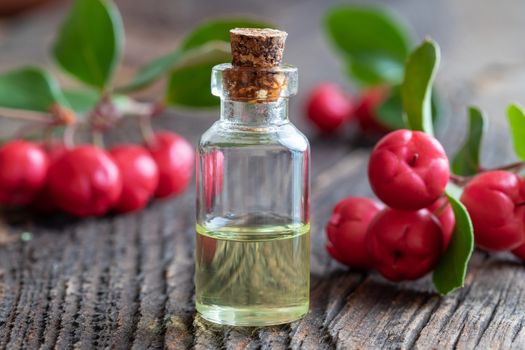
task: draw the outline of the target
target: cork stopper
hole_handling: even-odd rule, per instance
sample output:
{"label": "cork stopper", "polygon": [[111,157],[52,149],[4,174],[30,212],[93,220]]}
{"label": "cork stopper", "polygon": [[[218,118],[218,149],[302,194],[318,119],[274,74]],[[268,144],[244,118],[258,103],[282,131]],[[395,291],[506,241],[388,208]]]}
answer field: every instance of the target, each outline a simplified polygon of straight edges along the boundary
{"label": "cork stopper", "polygon": [[255,28],[235,28],[230,31],[231,49],[233,58],[232,65],[236,67],[252,67],[269,68],[278,66],[281,64],[287,33],[283,31],[267,28],[263,29]]}
{"label": "cork stopper", "polygon": [[282,69],[281,64],[287,32],[272,29],[246,28],[238,28],[230,30],[232,58],[232,67],[223,71],[223,83],[226,94],[231,100],[255,103],[276,101],[280,97],[283,90],[287,88],[288,80]]}

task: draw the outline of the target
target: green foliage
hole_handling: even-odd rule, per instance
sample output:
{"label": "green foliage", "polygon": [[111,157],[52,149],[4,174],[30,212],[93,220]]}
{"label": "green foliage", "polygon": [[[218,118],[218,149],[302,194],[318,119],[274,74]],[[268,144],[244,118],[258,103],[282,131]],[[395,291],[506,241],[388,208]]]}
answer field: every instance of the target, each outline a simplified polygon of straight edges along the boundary
{"label": "green foliage", "polygon": [[377,108],[376,113],[379,122],[390,129],[400,129],[406,127],[404,118],[403,117],[403,111],[399,87],[396,87],[391,90],[390,96]]}
{"label": "green foliage", "polygon": [[[176,70],[186,66],[194,60],[200,61],[204,60],[209,56],[215,56],[220,55],[227,58],[222,63],[230,59],[230,51],[229,46],[225,43],[217,41],[211,41],[201,46],[187,51],[177,50],[165,56],[158,58],[141,68],[130,83],[123,87],[117,90],[124,92],[135,91],[148,86],[167,74],[172,70]],[[209,93],[209,88],[204,91]]]}
{"label": "green foliage", "polygon": [[469,129],[468,134],[464,143],[454,157],[452,163],[452,172],[459,175],[468,176],[473,175],[479,172],[480,168],[480,154],[482,138],[486,127],[485,118],[482,112],[477,107],[469,107]]}
{"label": "green foliage", "polygon": [[114,71],[121,57],[124,33],[120,15],[114,4],[109,0],[76,0],[70,13],[62,25],[53,49],[53,53],[56,60],[63,69],[81,81],[93,87],[103,90],[108,87]]}
{"label": "green foliage", "polygon": [[512,136],[513,144],[515,152],[519,159],[525,160],[525,113],[522,107],[516,104],[512,104],[508,106],[507,112],[508,122],[510,127]]}
{"label": "green foliage", "polygon": [[64,95],[69,104],[73,110],[78,113],[84,113],[89,112],[93,108],[94,108],[100,99],[100,95],[98,92],[89,90],[64,90]]}
{"label": "green foliage", "polygon": [[57,103],[67,106],[67,102],[64,97],[55,79],[48,73],[40,68],[28,67],[4,73],[0,75],[0,106],[8,108],[30,110],[43,112],[47,112],[53,104]]}
{"label": "green foliage", "polygon": [[407,123],[410,129],[415,130],[423,131],[433,136],[433,129],[431,99],[432,85],[439,65],[440,57],[440,53],[439,46],[433,40],[427,39],[411,53],[406,63],[404,79],[401,88],[401,97]]}
{"label": "green foliage", "polygon": [[216,65],[224,62],[230,59],[230,52],[217,51],[213,54],[210,54],[204,57],[200,57],[193,60],[188,60],[182,65],[178,66],[172,70],[168,83],[165,99],[166,104],[182,107],[213,107],[219,105],[219,100],[210,93],[210,85],[211,69]]}
{"label": "green foliage", "polygon": [[[272,25],[265,23],[243,19],[231,18],[233,19],[223,19],[207,22],[199,26],[187,35],[183,40],[181,46],[170,53],[154,60],[143,67],[139,70],[131,82],[118,90],[121,91],[134,91],[150,85],[172,70],[176,70],[187,65],[187,63],[196,60],[202,61],[208,56],[218,55],[218,51],[224,53],[223,57],[228,57],[222,63],[231,60],[229,53],[230,49],[229,42],[229,30],[238,27],[252,27],[256,28],[273,27]],[[198,101],[208,99],[203,96],[195,96],[195,101],[188,101],[184,104],[198,106]],[[196,93],[200,95],[205,93],[209,94],[209,87]],[[204,74],[204,72],[200,72],[197,74]],[[192,98],[190,95],[185,98]],[[203,69],[207,66],[203,65]]]}
{"label": "green foliage", "polygon": [[448,194],[449,201],[453,209],[456,221],[456,225],[448,248],[435,269],[433,275],[433,282],[437,290],[440,294],[445,295],[451,292],[457,288],[463,287],[469,260],[470,260],[474,247],[473,229],[471,220],[464,206],[459,201],[454,194]]}
{"label": "green foliage", "polygon": [[[376,108],[375,114],[381,124],[393,130],[403,128],[407,128],[406,122],[404,115],[399,86],[394,86],[391,93],[385,101]],[[433,89],[431,99],[432,122],[435,127],[438,123],[442,114],[443,109],[441,100],[436,91]]]}
{"label": "green foliage", "polygon": [[398,19],[382,9],[372,7],[350,6],[343,6],[335,8],[328,12],[324,24],[327,33],[332,42],[348,62],[348,70],[352,77],[365,85],[376,85],[380,83],[399,84],[403,76],[403,66],[411,45],[408,32]]}

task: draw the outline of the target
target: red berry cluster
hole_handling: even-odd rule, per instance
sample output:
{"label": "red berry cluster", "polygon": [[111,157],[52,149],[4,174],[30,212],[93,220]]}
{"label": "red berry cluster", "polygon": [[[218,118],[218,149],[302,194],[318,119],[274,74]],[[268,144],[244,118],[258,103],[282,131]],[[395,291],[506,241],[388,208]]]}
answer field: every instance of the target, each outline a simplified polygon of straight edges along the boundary
{"label": "red berry cluster", "polygon": [[326,83],[320,85],[313,90],[307,102],[307,106],[306,115],[310,122],[316,126],[322,133],[332,133],[350,121],[357,121],[362,131],[368,133],[385,133],[390,130],[380,123],[376,114],[377,107],[383,103],[388,95],[388,88],[384,87],[376,87],[364,91],[356,102],[351,95],[346,92],[338,85],[331,83]]}
{"label": "red berry cluster", "polygon": [[[346,198],[337,204],[327,226],[327,249],[331,256],[341,262],[355,268],[375,268],[385,277],[394,281],[417,279],[432,270],[449,245],[455,226],[454,212],[443,192],[451,176],[448,159],[441,144],[434,138],[422,132],[406,130],[397,130],[387,135],[376,145],[371,154],[368,169],[369,182],[375,194],[388,206],[386,207],[368,198]],[[466,208],[474,228],[474,236],[477,247],[490,251],[511,251],[525,261],[525,181],[513,172],[501,170],[485,170],[472,178],[468,178],[460,199]]]}
{"label": "red berry cluster", "polygon": [[113,210],[120,213],[131,212],[144,208],[152,197],[163,198],[179,194],[186,189],[192,179],[194,156],[194,150],[187,140],[175,133],[163,131],[156,133],[152,143],[143,146],[130,144],[117,145],[107,151],[93,145],[81,145],[68,149],[61,144],[38,145],[22,140],[9,141],[0,148],[0,204],[11,206],[31,206],[39,211],[49,212],[58,209],[78,217],[99,216]]}
{"label": "red berry cluster", "polygon": [[385,136],[373,149],[369,162],[368,175],[371,186],[376,195],[387,205],[386,207],[368,198],[346,198],[337,205],[327,226],[328,252],[337,260],[352,267],[363,268],[375,268],[385,277],[393,281],[412,280],[421,277],[433,269],[449,244],[455,224],[454,213],[444,194],[445,188],[450,176],[449,161],[441,144],[434,138],[422,132],[406,130],[398,130]]}

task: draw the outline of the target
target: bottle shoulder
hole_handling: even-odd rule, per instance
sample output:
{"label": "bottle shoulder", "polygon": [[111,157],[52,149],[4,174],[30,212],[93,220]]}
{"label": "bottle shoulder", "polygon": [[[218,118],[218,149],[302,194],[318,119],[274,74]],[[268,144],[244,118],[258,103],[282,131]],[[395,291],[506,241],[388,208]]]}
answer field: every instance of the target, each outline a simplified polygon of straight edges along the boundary
{"label": "bottle shoulder", "polygon": [[305,135],[294,125],[290,121],[283,124],[257,128],[249,127],[236,126],[221,121],[217,121],[206,131],[202,135],[199,142],[199,149],[216,148],[231,148],[262,145],[263,146],[273,145],[278,146],[299,152],[305,152],[309,150],[309,142]]}

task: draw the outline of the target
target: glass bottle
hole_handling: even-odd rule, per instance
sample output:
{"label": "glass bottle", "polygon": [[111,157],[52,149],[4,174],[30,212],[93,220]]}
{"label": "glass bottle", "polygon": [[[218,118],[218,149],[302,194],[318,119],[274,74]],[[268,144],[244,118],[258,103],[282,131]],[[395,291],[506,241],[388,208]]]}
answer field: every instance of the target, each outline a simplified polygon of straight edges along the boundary
{"label": "glass bottle", "polygon": [[[232,43],[233,64],[221,64],[212,69],[212,93],[221,98],[221,119],[202,135],[198,146],[197,165],[196,286],[196,309],[204,318],[215,323],[232,325],[259,326],[287,323],[300,318],[308,312],[309,302],[310,256],[309,193],[309,142],[288,119],[288,98],[297,92],[297,68],[287,65],[277,65],[273,60],[270,67],[235,65],[235,48]],[[266,30],[248,30],[253,35],[266,35]],[[249,37],[244,40],[256,40]]]}

